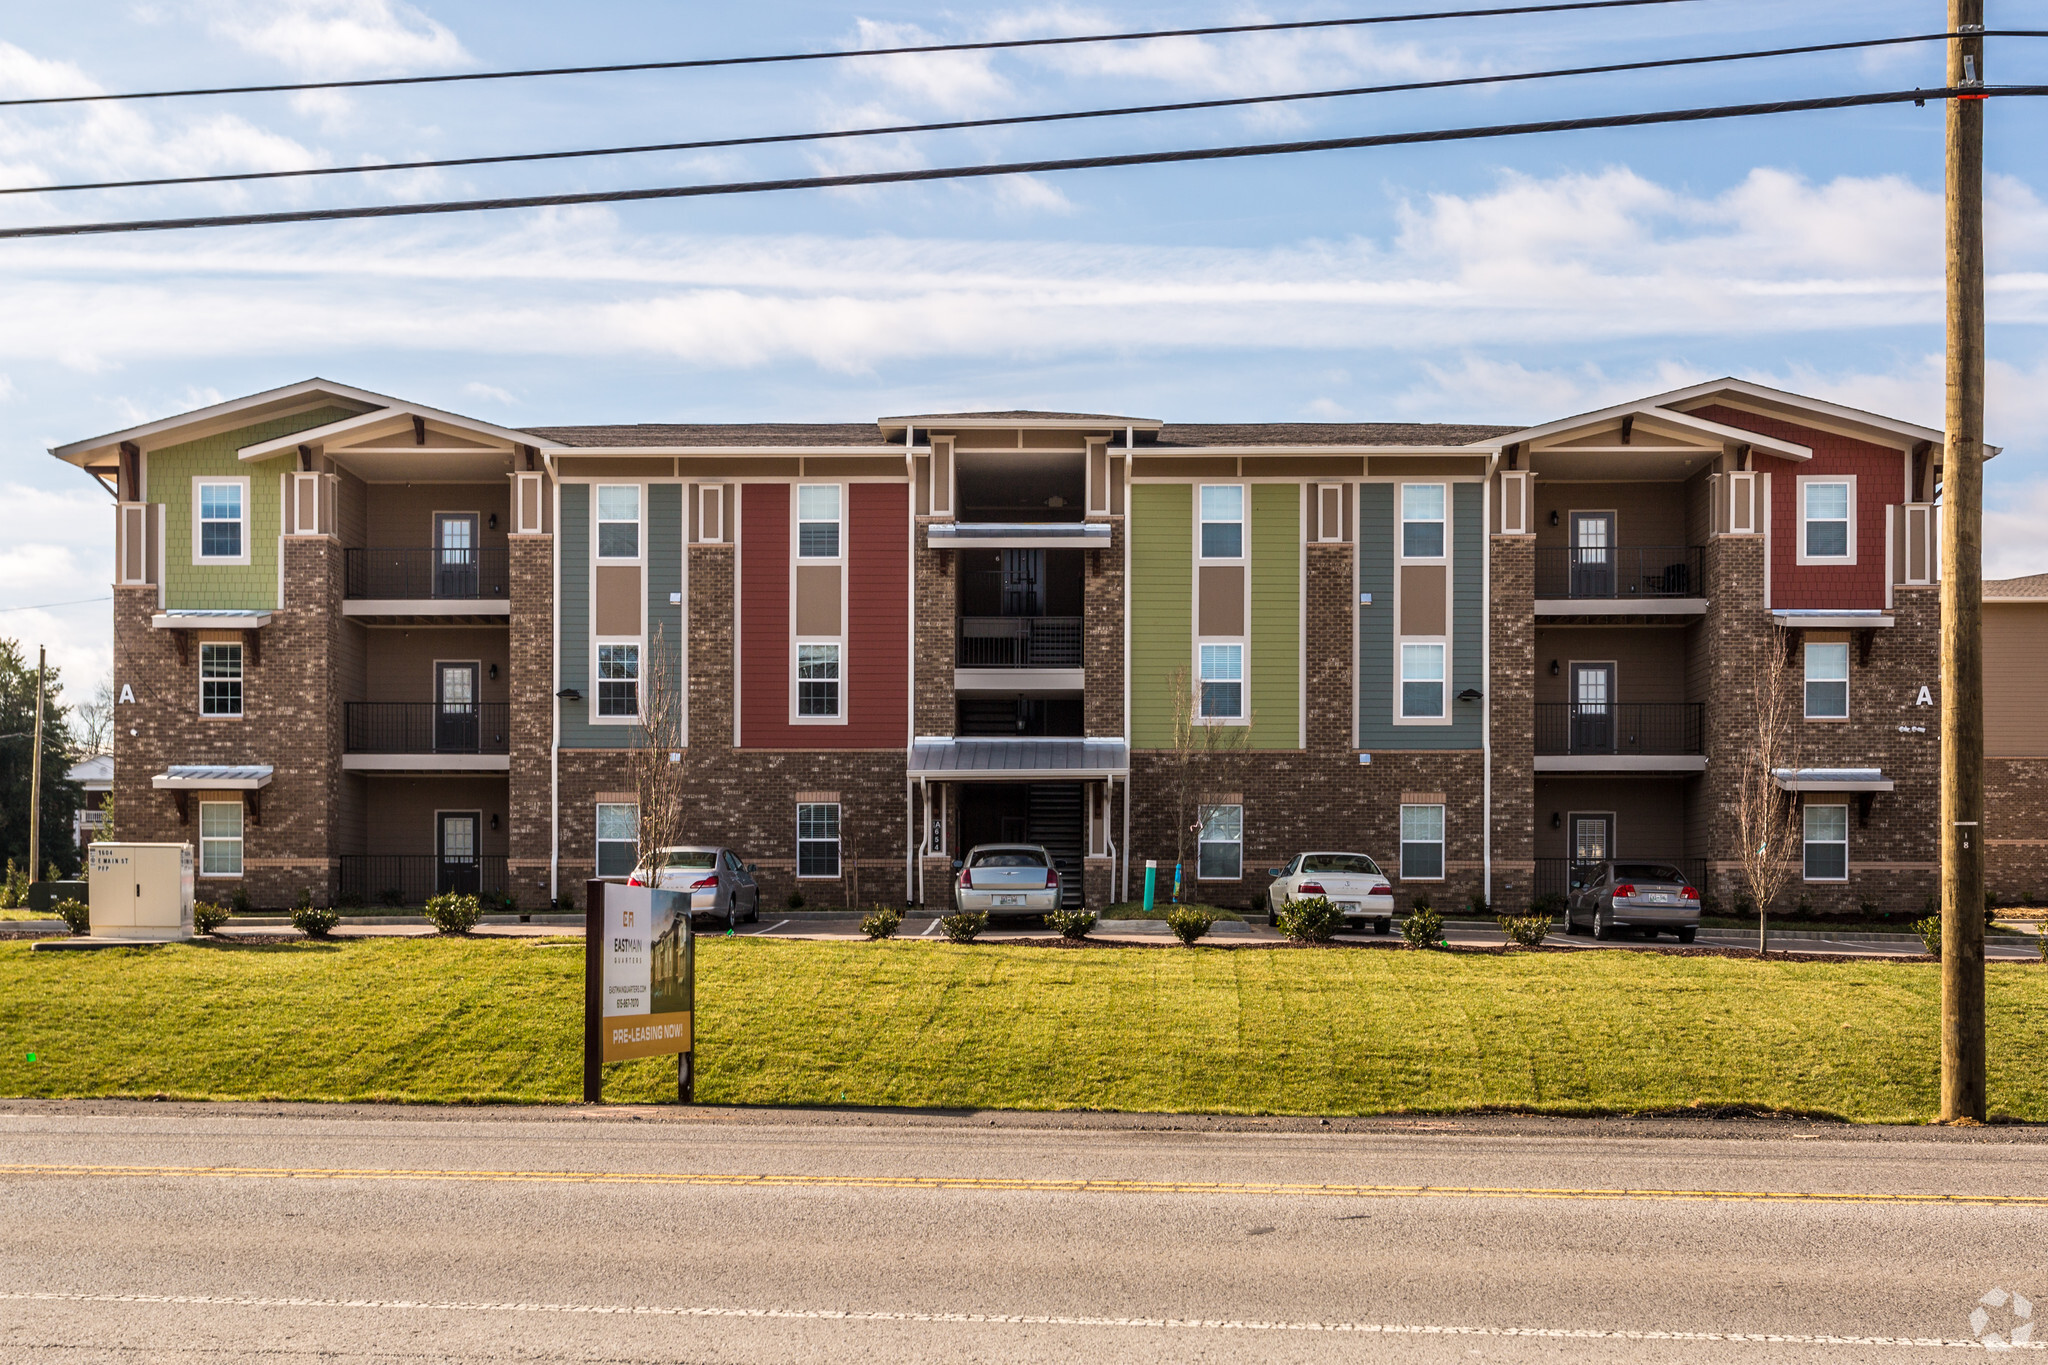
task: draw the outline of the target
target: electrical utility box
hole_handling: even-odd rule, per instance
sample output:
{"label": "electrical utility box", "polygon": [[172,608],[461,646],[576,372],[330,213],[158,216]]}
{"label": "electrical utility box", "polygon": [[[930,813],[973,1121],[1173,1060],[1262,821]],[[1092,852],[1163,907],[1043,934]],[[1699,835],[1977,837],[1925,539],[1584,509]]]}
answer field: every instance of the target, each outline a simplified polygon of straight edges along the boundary
{"label": "electrical utility box", "polygon": [[160,940],[191,939],[194,931],[195,870],[192,846],[180,843],[96,843],[90,846],[89,864],[90,930],[93,937]]}

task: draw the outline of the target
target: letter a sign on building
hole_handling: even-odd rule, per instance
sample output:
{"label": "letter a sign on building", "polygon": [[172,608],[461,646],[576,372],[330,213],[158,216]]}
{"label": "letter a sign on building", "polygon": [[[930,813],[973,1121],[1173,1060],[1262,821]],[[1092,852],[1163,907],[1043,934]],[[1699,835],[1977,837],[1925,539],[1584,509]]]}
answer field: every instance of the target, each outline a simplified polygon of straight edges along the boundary
{"label": "letter a sign on building", "polygon": [[687,893],[593,881],[587,883],[584,1100],[599,1103],[604,1063],[677,1054],[679,1097],[687,1103],[694,1096],[694,942]]}

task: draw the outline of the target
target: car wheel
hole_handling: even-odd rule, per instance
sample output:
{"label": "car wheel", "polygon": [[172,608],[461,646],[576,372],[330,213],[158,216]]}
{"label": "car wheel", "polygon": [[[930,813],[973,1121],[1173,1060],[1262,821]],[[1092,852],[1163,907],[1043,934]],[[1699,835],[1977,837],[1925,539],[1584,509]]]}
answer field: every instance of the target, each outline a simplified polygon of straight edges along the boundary
{"label": "car wheel", "polygon": [[731,933],[735,931],[740,921],[736,901],[729,901],[725,919],[726,932]]}
{"label": "car wheel", "polygon": [[1375,933],[1382,936],[1390,934],[1392,923],[1391,918],[1376,918],[1374,925]]}
{"label": "car wheel", "polygon": [[1592,915],[1591,931],[1592,937],[1598,941],[1610,941],[1614,935],[1611,925],[1604,923],[1597,910]]}
{"label": "car wheel", "polygon": [[1680,944],[1691,944],[1695,941],[1697,930],[1693,927],[1686,927],[1678,930],[1676,935]]}

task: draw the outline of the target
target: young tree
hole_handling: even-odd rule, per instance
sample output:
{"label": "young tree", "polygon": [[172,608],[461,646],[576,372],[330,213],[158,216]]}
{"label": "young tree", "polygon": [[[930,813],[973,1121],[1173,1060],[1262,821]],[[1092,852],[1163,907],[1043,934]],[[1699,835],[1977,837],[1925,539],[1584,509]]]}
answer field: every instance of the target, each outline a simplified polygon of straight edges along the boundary
{"label": "young tree", "polygon": [[1204,760],[1212,756],[1241,752],[1249,749],[1253,720],[1249,711],[1243,724],[1208,724],[1202,720],[1197,693],[1188,666],[1182,665],[1171,680],[1173,697],[1172,746],[1168,760],[1168,788],[1176,820],[1175,867],[1185,868],[1190,837],[1198,837],[1201,826],[1199,800],[1201,779],[1209,766]]}
{"label": "young tree", "polygon": [[[36,707],[36,670],[15,641],[0,638],[0,854],[27,868]],[[51,667],[45,676],[41,804],[38,840],[43,861],[68,874],[77,867],[72,820],[82,798],[81,788],[64,777],[74,759],[68,723],[69,711],[58,700],[61,690],[58,671]],[[46,868],[31,868],[31,877],[43,877]]]}
{"label": "young tree", "polygon": [[689,788],[682,738],[683,701],[681,671],[668,645],[664,626],[656,626],[641,660],[639,683],[639,721],[631,762],[638,802],[638,844],[641,869],[659,872],[660,851],[683,842],[686,825],[685,808]]}
{"label": "young tree", "polygon": [[70,727],[77,756],[82,759],[111,752],[112,720],[115,708],[116,692],[112,674],[103,676],[88,698],[73,705]]}
{"label": "young tree", "polygon": [[1768,911],[1793,872],[1792,852],[1799,844],[1797,801],[1777,783],[1776,773],[1797,767],[1797,733],[1791,669],[1784,641],[1774,638],[1767,641],[1761,659],[1752,659],[1751,713],[1738,769],[1736,793],[1740,871],[1759,916],[1759,953],[1768,952]]}

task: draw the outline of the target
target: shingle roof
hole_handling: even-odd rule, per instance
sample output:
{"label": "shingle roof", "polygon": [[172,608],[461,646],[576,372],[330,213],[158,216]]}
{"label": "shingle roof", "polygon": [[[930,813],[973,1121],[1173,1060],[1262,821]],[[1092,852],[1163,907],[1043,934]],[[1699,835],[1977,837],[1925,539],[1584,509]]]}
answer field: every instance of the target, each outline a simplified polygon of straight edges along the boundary
{"label": "shingle roof", "polygon": [[982,421],[1012,419],[1021,420],[1087,421],[1121,425],[1140,423],[1149,425],[1152,420],[1124,415],[1036,410],[1002,410],[997,411],[960,412],[907,415],[885,419],[886,422],[913,421],[921,425],[929,423],[943,425],[946,421],[969,420]]}
{"label": "shingle roof", "polygon": [[1463,445],[1504,435],[1521,428],[1495,425],[1411,423],[1289,423],[1173,424],[1162,426],[1156,444],[1169,447],[1232,446]]}
{"label": "shingle roof", "polygon": [[1982,585],[1983,595],[1985,599],[2008,598],[2048,598],[2048,573],[2044,573],[2001,580],[1985,580]]}
{"label": "shingle roof", "polygon": [[877,425],[869,423],[637,424],[527,428],[527,434],[570,447],[750,447],[891,446]]}
{"label": "shingle roof", "polygon": [[[901,447],[873,423],[762,423],[676,424],[651,423],[527,428],[527,434],[562,446],[636,448],[677,447],[721,447],[758,448],[842,446]],[[1231,424],[1167,424],[1158,430],[1157,447],[1248,446],[1292,447],[1345,446],[1463,445],[1504,435],[1521,428],[1491,425],[1408,423],[1239,423]],[[1112,415],[1013,411],[1003,412],[939,414],[903,419],[921,426],[944,423],[945,419],[1031,419],[1100,421],[1107,425],[1128,425],[1137,419]],[[1152,447],[1155,442],[1140,440],[1140,450]]]}

